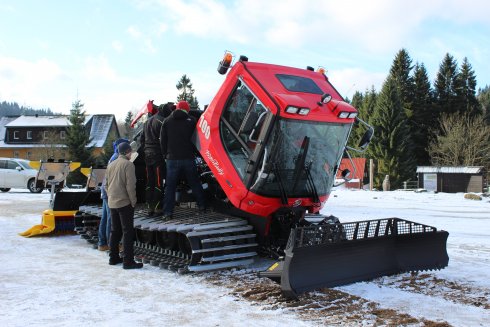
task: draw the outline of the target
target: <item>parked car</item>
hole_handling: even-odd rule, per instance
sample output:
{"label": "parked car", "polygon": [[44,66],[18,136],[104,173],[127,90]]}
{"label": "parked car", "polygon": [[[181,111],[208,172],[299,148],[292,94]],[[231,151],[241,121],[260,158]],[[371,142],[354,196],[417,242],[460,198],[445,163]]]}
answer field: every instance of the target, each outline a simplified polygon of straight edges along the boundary
{"label": "parked car", "polygon": [[0,192],[8,192],[12,188],[27,188],[30,192],[35,193],[39,193],[43,191],[44,187],[36,187],[36,180],[37,170],[29,166],[29,161],[27,160],[15,158],[0,158]]}

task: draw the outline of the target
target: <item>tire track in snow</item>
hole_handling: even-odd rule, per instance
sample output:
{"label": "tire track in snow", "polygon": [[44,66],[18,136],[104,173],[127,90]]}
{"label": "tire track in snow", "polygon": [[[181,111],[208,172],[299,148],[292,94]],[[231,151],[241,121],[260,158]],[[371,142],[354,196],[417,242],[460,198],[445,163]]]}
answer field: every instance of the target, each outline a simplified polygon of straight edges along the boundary
{"label": "tire track in snow", "polygon": [[288,310],[298,315],[301,319],[319,325],[366,326],[420,326],[443,327],[451,325],[442,319],[438,320],[433,320],[422,317],[415,317],[394,307],[388,308],[379,303],[345,291],[338,288],[330,289],[325,288],[320,290],[303,294],[296,300],[287,299],[282,296],[280,287],[277,283],[265,278],[257,278],[256,271],[244,270],[211,273],[206,276],[205,280],[211,284],[228,288],[231,294],[239,298],[244,299],[271,310]]}

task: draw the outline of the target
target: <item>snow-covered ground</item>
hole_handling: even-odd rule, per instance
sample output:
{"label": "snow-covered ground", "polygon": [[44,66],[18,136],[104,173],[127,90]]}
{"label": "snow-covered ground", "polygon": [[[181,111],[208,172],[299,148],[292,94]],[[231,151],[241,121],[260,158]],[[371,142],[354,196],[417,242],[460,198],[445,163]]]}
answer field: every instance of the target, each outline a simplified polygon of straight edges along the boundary
{"label": "snow-covered ground", "polygon": [[450,235],[448,241],[449,266],[444,270],[413,275],[403,274],[331,289],[320,290],[302,295],[299,301],[287,301],[281,298],[278,286],[265,279],[257,279],[255,272],[245,269],[195,275],[180,275],[147,265],[141,270],[124,271],[120,266],[109,266],[107,254],[92,249],[86,241],[75,235],[51,237],[23,238],[16,234],[40,222],[42,211],[48,207],[49,193],[33,194],[23,190],[12,190],[7,193],[0,193],[0,227],[2,244],[0,251],[0,326],[206,326],[310,326],[319,325],[376,326],[391,325],[436,326],[490,326],[490,197],[477,201],[464,199],[462,194],[354,191],[338,189],[334,191],[322,212],[340,217],[342,222],[389,217],[398,217],[437,227],[448,231]]}

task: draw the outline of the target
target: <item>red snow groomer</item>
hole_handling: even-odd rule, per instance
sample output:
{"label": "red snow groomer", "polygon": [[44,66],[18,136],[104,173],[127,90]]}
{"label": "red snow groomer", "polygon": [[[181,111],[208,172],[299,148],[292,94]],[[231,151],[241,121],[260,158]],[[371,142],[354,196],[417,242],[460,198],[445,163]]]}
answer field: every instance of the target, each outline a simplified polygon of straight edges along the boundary
{"label": "red snow groomer", "polygon": [[[174,219],[169,221],[157,216],[148,216],[143,208],[136,212],[135,218],[137,258],[150,264],[182,272],[205,271],[252,264],[254,257],[258,255],[273,257],[278,261],[260,275],[279,281],[286,297],[321,287],[331,287],[402,272],[445,268],[448,263],[446,244],[448,233],[429,226],[397,218],[341,223],[336,217],[319,214],[330,194],[341,159],[349,151],[362,151],[368,146],[374,129],[357,117],[357,110],[345,101],[332,85],[322,70],[300,69],[270,64],[251,62],[243,55],[234,65],[231,53],[226,53],[218,68],[219,73],[227,75],[215,97],[197,121],[195,144],[200,154],[198,160],[201,177],[211,208],[204,214],[198,213],[189,190],[183,183],[177,198],[180,204],[174,211]],[[348,137],[355,121],[366,128],[366,132],[357,150],[347,146]],[[139,155],[135,162],[139,183],[144,185],[144,155]],[[144,198],[144,186],[139,185],[139,197]],[[347,180],[349,171],[341,172]]]}

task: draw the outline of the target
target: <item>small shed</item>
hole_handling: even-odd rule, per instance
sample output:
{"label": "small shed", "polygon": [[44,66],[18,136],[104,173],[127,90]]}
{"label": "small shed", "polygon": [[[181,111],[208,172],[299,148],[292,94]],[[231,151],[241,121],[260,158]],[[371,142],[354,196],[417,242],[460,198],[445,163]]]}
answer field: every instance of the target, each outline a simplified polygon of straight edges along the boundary
{"label": "small shed", "polygon": [[431,191],[451,193],[464,192],[471,192],[482,193],[487,181],[486,182],[487,173],[485,167],[481,166],[452,167],[450,166],[419,166],[417,169],[417,174],[419,183],[419,187]]}

